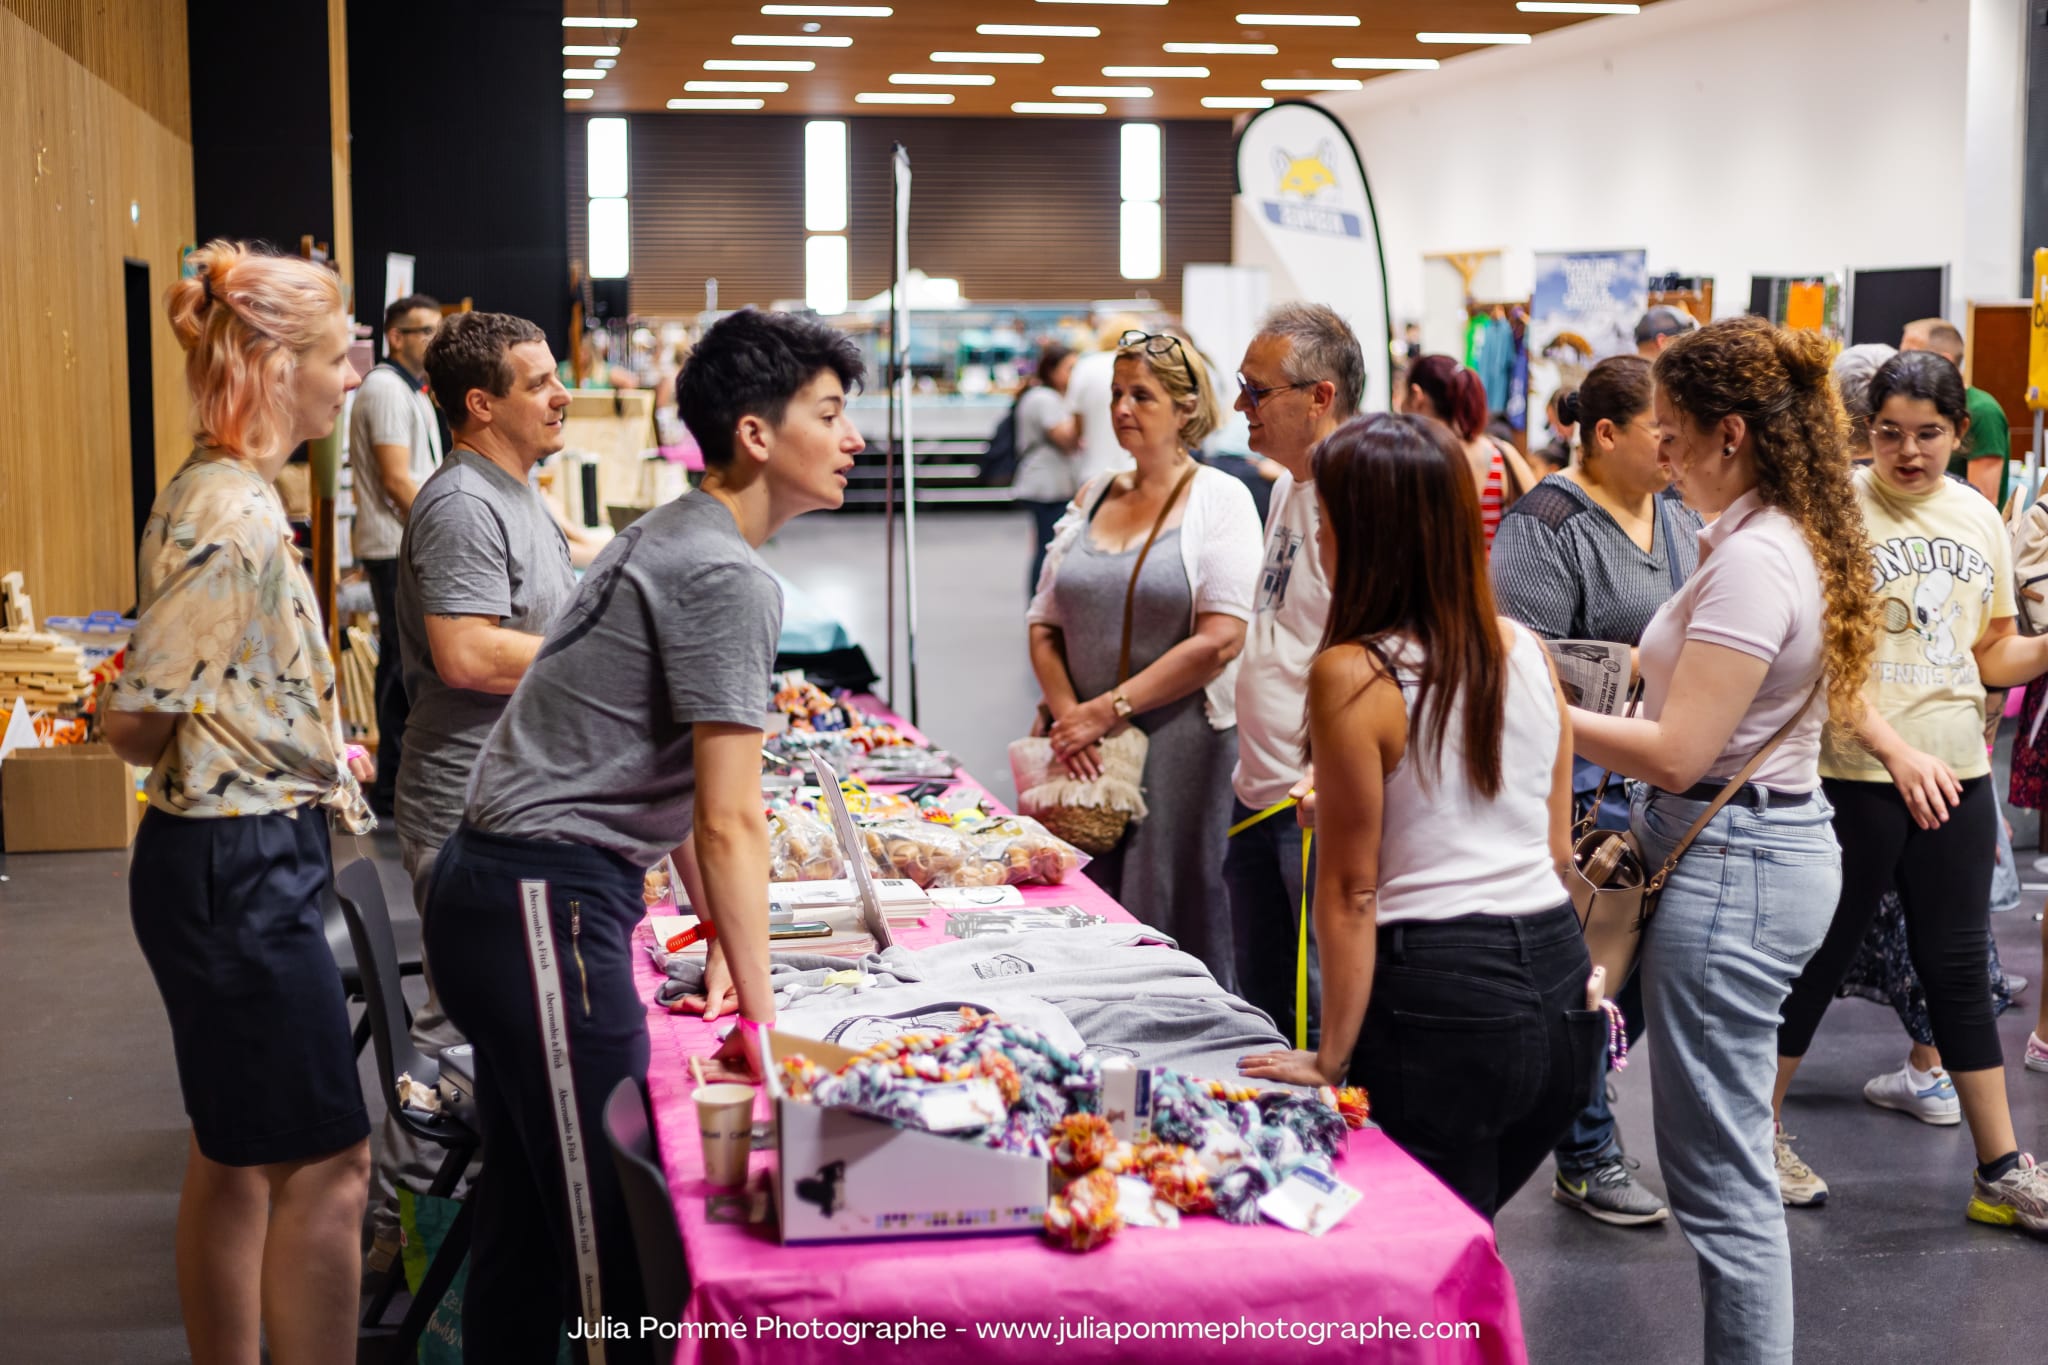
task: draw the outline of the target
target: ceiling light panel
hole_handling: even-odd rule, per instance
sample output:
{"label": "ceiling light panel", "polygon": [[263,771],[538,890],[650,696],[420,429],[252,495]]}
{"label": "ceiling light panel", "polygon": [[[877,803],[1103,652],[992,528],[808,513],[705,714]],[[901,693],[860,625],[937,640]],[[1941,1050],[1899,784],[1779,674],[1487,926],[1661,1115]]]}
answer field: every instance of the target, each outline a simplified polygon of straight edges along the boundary
{"label": "ceiling light panel", "polygon": [[1053,95],[1058,98],[1099,99],[1150,99],[1154,93],[1148,86],[1074,86],[1062,85],[1053,87]]}
{"label": "ceiling light panel", "polygon": [[1083,4],[1161,7],[1167,4],[1169,0],[1036,0],[1041,4]]}
{"label": "ceiling light panel", "polygon": [[875,105],[951,105],[956,97],[949,93],[925,92],[900,92],[860,92],[855,95],[855,103]]}
{"label": "ceiling light panel", "polygon": [[1440,67],[1438,59],[1413,58],[1342,57],[1333,59],[1332,65],[1338,69],[1359,70],[1434,70]]}
{"label": "ceiling light panel", "polygon": [[1167,42],[1162,45],[1164,52],[1187,55],[1278,55],[1277,45],[1266,43],[1217,43]]}
{"label": "ceiling light panel", "polygon": [[1201,79],[1211,75],[1206,66],[1107,66],[1100,69],[1104,77],[1130,79],[1171,79],[1178,78]]}
{"label": "ceiling light panel", "polygon": [[587,100],[594,97],[594,89],[587,88],[566,88],[563,93],[563,98],[569,100]]}
{"label": "ceiling light panel", "polygon": [[978,24],[976,34],[983,36],[1006,36],[1068,38],[1096,38],[1101,36],[1101,29],[1092,26],[1009,24]]}
{"label": "ceiling light panel", "polygon": [[685,90],[695,93],[781,93],[788,91],[789,86],[787,81],[740,81],[695,80],[686,82]]}
{"label": "ceiling light panel", "polygon": [[852,46],[852,38],[840,36],[763,35],[742,34],[733,36],[731,41],[734,46],[751,47],[819,47],[842,48]]}
{"label": "ceiling light panel", "polygon": [[1357,79],[1329,78],[1325,79],[1268,79],[1261,82],[1263,88],[1272,91],[1355,91],[1363,88],[1363,82]]}
{"label": "ceiling light panel", "polygon": [[993,75],[965,73],[892,73],[887,80],[893,85],[921,86],[984,87],[993,85],[996,79]]}
{"label": "ceiling light panel", "polygon": [[1271,13],[1241,13],[1235,16],[1238,24],[1253,28],[1269,26],[1316,27],[1360,27],[1361,19],[1354,15]]}
{"label": "ceiling light panel", "polygon": [[622,49],[615,45],[577,45],[573,44],[562,47],[563,56],[600,57],[617,57]]}
{"label": "ceiling light panel", "polygon": [[759,98],[726,97],[703,97],[699,98],[678,98],[667,100],[667,108],[671,110],[757,110],[764,107],[765,101]]}
{"label": "ceiling light panel", "polygon": [[766,4],[761,7],[761,14],[768,16],[824,17],[833,18],[887,18],[893,16],[893,8],[886,6],[834,5],[828,4]]}
{"label": "ceiling light panel", "polygon": [[1531,35],[1512,33],[1419,32],[1416,36],[1418,41],[1431,44],[1468,45],[1525,45],[1531,42]]}
{"label": "ceiling light panel", "polygon": [[1519,0],[1516,6],[1518,11],[1529,13],[1599,15],[1633,15],[1640,13],[1640,5],[1631,3],[1566,3],[1561,0]]}
{"label": "ceiling light panel", "polygon": [[569,68],[563,70],[562,75],[565,80],[603,80],[608,73],[604,70],[593,68]]}
{"label": "ceiling light panel", "polygon": [[928,55],[932,62],[979,64],[1042,64],[1045,59],[1043,54],[1018,52],[993,52],[937,51]]}
{"label": "ceiling light panel", "polygon": [[630,29],[637,26],[637,18],[564,17],[561,24],[564,28],[587,29]]}
{"label": "ceiling light panel", "polygon": [[1100,103],[1084,102],[1017,102],[1010,105],[1013,112],[1023,114],[1057,114],[1098,115],[1106,112],[1106,106]]}
{"label": "ceiling light panel", "polygon": [[815,70],[816,62],[808,60],[709,59],[703,63],[703,69],[710,71],[743,72],[810,72]]}
{"label": "ceiling light panel", "polygon": [[1205,97],[1200,101],[1203,107],[1214,109],[1240,109],[1253,110],[1271,108],[1275,102],[1271,97],[1259,96],[1234,97]]}

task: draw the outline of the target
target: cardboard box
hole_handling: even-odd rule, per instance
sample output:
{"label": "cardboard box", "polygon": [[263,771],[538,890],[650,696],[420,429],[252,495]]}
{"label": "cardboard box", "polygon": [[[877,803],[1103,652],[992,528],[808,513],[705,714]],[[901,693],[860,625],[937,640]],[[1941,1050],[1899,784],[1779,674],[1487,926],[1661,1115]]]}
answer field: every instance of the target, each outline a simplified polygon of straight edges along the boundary
{"label": "cardboard box", "polygon": [[935,1133],[906,1128],[855,1111],[792,1100],[781,1093],[774,1058],[799,1052],[830,1070],[856,1058],[856,1053],[843,1048],[770,1030],[764,1034],[767,1055],[763,1060],[776,1115],[777,1159],[771,1182],[778,1206],[781,1240],[785,1243],[1030,1231],[1041,1230],[1050,1190],[1050,1163]]}
{"label": "cardboard box", "polygon": [[8,853],[121,849],[131,844],[144,808],[135,795],[133,771],[105,743],[14,750],[0,766],[0,843]]}

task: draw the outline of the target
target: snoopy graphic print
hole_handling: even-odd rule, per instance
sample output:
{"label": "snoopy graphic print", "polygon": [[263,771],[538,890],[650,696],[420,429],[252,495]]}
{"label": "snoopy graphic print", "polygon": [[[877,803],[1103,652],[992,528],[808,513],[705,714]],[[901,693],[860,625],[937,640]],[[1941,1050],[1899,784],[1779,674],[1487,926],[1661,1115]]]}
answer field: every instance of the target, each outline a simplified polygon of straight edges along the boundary
{"label": "snoopy graphic print", "polygon": [[[1868,467],[1854,477],[1873,565],[1872,589],[1880,610],[1880,629],[1865,696],[1908,745],[1945,761],[1960,779],[1990,771],[1982,733],[1983,686],[1973,648],[1996,620],[2014,615],[2008,540],[1993,505],[1966,485],[1947,479],[1927,495],[1907,495],[1887,485]],[[1824,776],[1861,780],[1890,780],[1882,764],[1852,737],[1830,738],[1821,761]]]}

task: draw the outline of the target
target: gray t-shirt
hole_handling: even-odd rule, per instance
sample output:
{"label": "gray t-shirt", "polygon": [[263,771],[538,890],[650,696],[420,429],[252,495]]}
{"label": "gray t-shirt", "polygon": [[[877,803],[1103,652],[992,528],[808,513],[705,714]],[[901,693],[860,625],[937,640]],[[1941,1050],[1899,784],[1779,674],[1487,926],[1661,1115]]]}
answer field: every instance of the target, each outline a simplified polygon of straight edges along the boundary
{"label": "gray t-shirt", "polygon": [[397,600],[404,683],[410,702],[395,798],[399,833],[437,848],[451,836],[460,820],[470,775],[487,736],[510,700],[507,696],[451,687],[436,672],[426,631],[426,616],[496,616],[502,628],[543,635],[574,596],[576,584],[565,537],[539,494],[528,484],[472,451],[458,447],[424,485],[415,501],[399,554]]}
{"label": "gray t-shirt", "polygon": [[587,844],[615,853],[640,867],[650,866],[690,834],[696,792],[692,728],[698,722],[764,727],[782,615],[781,588],[723,504],[705,493],[691,493],[647,514],[615,537],[592,565],[572,605],[563,613],[488,741],[471,782],[465,819],[480,831],[526,839]]}
{"label": "gray t-shirt", "polygon": [[374,448],[377,444],[403,446],[410,450],[409,474],[416,485],[424,485],[442,459],[440,429],[434,409],[414,378],[389,361],[371,368],[354,396],[348,434],[354,508],[353,549],[358,560],[393,559],[399,551],[405,521],[384,490]]}
{"label": "gray t-shirt", "polygon": [[1015,439],[1020,458],[1013,484],[1013,496],[1021,501],[1064,502],[1070,500],[1079,487],[1074,471],[1075,462],[1051,439],[1050,430],[1068,418],[1065,400],[1059,392],[1044,386],[1034,386],[1019,397],[1015,417]]}

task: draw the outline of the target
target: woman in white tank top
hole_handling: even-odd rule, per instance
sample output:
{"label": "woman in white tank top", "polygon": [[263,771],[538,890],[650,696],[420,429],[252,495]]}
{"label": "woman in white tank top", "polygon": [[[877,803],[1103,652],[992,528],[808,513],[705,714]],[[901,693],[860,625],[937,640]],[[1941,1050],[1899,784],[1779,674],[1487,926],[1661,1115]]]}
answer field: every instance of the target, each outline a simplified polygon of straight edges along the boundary
{"label": "woman in white tank top", "polygon": [[1602,1015],[1584,1007],[1590,964],[1560,874],[1569,850],[1571,749],[1569,717],[1544,650],[1532,634],[1494,613],[1476,492],[1451,431],[1429,418],[1377,415],[1351,421],[1315,453],[1325,569],[1333,586],[1329,636],[1310,673],[1308,731],[1317,773],[1320,850],[1313,911],[1323,967],[1321,1049],[1245,1057],[1244,1075],[1307,1084],[1361,1083],[1370,1091],[1374,1116],[1390,1137],[1488,1218],[1536,1171],[1590,1093],[1602,1051]]}

